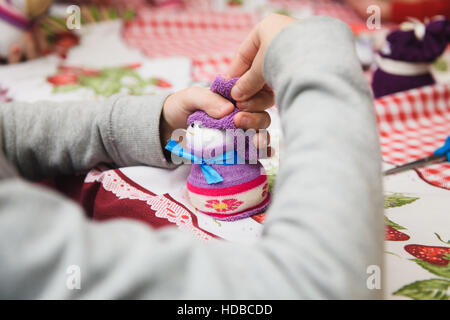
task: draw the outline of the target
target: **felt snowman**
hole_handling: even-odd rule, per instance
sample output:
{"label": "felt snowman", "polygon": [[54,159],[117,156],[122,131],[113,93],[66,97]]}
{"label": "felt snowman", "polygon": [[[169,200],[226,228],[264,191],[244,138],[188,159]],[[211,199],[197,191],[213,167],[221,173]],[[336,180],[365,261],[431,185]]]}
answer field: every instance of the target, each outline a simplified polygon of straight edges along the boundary
{"label": "felt snowman", "polygon": [[435,83],[431,70],[433,64],[442,54],[450,41],[450,20],[438,16],[424,23],[418,20],[414,19],[401,24],[399,29],[392,32],[387,36],[385,45],[376,55],[377,68],[373,75],[372,86],[375,98],[415,88],[431,85]]}
{"label": "felt snowman", "polygon": [[[265,211],[271,200],[271,196],[268,190],[268,181],[263,167],[257,159],[258,153],[252,142],[252,135],[245,132],[235,127],[233,117],[240,111],[236,106],[234,111],[221,119],[212,118],[202,111],[197,111],[188,117],[186,135],[186,151],[176,142],[171,140],[165,148],[177,155],[192,161],[191,171],[187,180],[187,192],[191,205],[198,211],[213,217],[218,220],[231,221],[245,218]],[[227,80],[222,77],[217,77],[212,84],[210,90],[226,98],[234,103],[229,92],[238,78]]]}
{"label": "felt snowman", "polygon": [[18,45],[20,50],[22,45],[22,38],[23,32],[29,30],[32,25],[32,20],[44,13],[50,6],[53,0],[0,0],[0,58],[7,58],[10,50],[13,45]]}

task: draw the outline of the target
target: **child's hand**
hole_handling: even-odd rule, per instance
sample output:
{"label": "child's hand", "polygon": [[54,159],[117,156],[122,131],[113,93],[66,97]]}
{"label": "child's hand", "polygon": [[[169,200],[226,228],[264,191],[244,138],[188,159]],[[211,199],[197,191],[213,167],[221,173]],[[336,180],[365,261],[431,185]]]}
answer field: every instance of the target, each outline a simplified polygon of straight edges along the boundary
{"label": "child's hand", "polygon": [[238,102],[237,105],[241,110],[256,111],[261,111],[273,105],[274,101],[273,93],[266,83],[263,76],[263,64],[265,52],[272,39],[284,28],[297,20],[291,17],[277,14],[272,14],[255,26],[255,27],[241,45],[236,54],[232,62],[229,70],[227,76],[229,78],[241,76],[233,88],[231,92],[232,97]]}
{"label": "child's hand", "polygon": [[[210,116],[216,118],[221,118],[235,110],[233,104],[228,100],[206,88],[195,87],[191,87],[175,93],[169,96],[164,103],[161,120],[160,129],[161,141],[163,146],[169,140],[172,133],[175,129],[182,128],[186,128],[186,124],[188,116],[197,110],[203,110]],[[237,127],[244,129],[266,129],[270,124],[270,115],[266,112],[249,112],[241,111],[234,118],[234,122]],[[264,147],[264,144],[268,143],[268,139],[257,134],[254,140],[255,145],[259,148]]]}

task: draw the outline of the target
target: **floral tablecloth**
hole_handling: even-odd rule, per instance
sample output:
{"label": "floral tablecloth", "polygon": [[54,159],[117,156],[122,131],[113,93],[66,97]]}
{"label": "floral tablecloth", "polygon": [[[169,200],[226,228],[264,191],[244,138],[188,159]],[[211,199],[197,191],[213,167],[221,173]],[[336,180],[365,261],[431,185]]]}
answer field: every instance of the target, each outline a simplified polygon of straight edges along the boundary
{"label": "floral tablecloth", "polygon": [[[251,11],[233,9],[233,13],[216,11],[206,14],[199,11],[176,15],[172,12],[153,12],[142,10],[136,19],[123,26],[120,21],[106,22],[81,28],[81,45],[70,51],[66,60],[51,56],[17,65],[0,67],[0,101],[16,100],[33,101],[40,99],[62,100],[85,99],[102,99],[113,94],[153,94],[182,89],[197,81],[207,81],[220,72],[224,71],[240,41],[255,22],[256,14]],[[449,163],[391,176],[385,178],[385,213],[386,229],[385,262],[381,269],[384,280],[382,287],[385,297],[391,299],[416,299],[449,298],[450,279],[449,250],[450,228]],[[224,241],[246,242],[257,241],[263,228],[264,214],[233,222],[221,222],[195,211],[187,201],[185,183],[190,166],[182,166],[172,171],[148,167],[133,167],[117,169],[95,168],[85,176],[58,177],[45,182],[80,203],[88,216],[98,221],[121,217],[136,219],[154,228],[171,226],[190,233],[201,241]],[[375,105],[380,131],[380,140],[386,168],[426,155],[439,146],[450,132],[450,88],[443,84],[390,96],[376,101]],[[286,8],[297,14],[330,13],[339,14],[352,24],[358,18],[344,6],[323,0],[297,2]],[[279,118],[273,108],[271,131],[275,136],[279,130]],[[263,163],[272,174],[277,170],[277,158]],[[200,37],[217,40],[209,43],[197,46]],[[203,2],[205,12],[211,9]],[[142,35],[149,38],[141,43]],[[279,4],[290,1],[274,1]]]}

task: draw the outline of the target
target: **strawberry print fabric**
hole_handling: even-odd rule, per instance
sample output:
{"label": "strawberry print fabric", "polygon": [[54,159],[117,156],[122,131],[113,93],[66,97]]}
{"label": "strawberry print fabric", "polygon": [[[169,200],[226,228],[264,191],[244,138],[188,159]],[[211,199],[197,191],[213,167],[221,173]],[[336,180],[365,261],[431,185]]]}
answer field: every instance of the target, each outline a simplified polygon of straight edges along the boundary
{"label": "strawberry print fabric", "polygon": [[[385,299],[449,300],[450,295],[450,239],[448,209],[450,202],[449,191],[426,182],[414,171],[408,171],[400,174],[385,177],[384,181],[385,197],[385,220],[386,226],[384,264],[382,274],[384,281],[383,292]],[[385,164],[385,169],[392,166]]]}

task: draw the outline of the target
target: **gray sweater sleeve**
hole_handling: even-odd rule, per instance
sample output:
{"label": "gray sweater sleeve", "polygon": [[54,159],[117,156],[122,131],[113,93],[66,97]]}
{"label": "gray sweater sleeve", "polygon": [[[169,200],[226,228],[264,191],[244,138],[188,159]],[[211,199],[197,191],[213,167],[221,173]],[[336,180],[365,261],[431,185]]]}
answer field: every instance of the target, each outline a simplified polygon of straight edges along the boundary
{"label": "gray sweater sleeve", "polygon": [[0,104],[0,120],[3,149],[9,161],[17,168],[21,175],[29,179],[36,179],[57,174],[69,174],[87,171],[101,162],[118,166],[147,165],[165,167],[171,167],[170,163],[165,160],[162,151],[159,132],[159,123],[162,105],[167,96],[127,96],[111,98],[101,102],[95,101],[80,101],[60,102],[42,101],[33,103],[15,102]]}
{"label": "gray sweater sleeve", "polygon": [[[244,245],[220,241],[206,243],[195,240],[189,235],[172,228],[154,231],[134,221],[114,221],[98,224],[85,220],[78,206],[54,194],[13,179],[0,181],[0,297],[43,298],[198,298],[220,299],[273,298],[378,298],[381,292],[366,288],[367,269],[371,264],[381,267],[382,237],[382,201],[379,146],[371,95],[355,56],[351,32],[344,24],[334,19],[320,17],[303,20],[284,29],[270,45],[265,58],[264,75],[275,91],[282,118],[285,141],[285,150],[276,184],[274,200],[268,212],[268,218],[261,241],[254,244]],[[66,283],[73,264],[81,272],[80,290],[68,290]]]}

